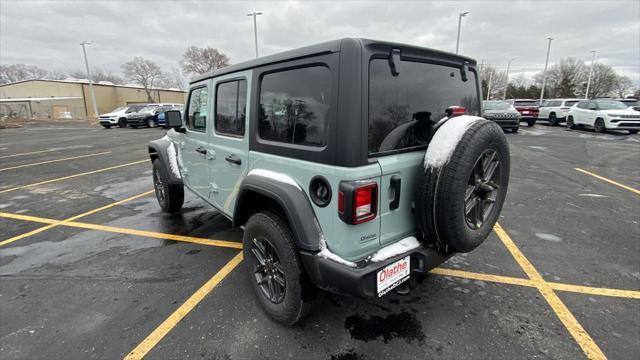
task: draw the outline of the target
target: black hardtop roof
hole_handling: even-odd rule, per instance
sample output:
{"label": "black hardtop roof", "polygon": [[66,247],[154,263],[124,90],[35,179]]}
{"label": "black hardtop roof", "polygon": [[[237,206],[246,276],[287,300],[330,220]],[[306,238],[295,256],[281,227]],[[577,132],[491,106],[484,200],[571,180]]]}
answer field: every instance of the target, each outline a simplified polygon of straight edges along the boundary
{"label": "black hardtop roof", "polygon": [[207,79],[244,70],[251,69],[260,66],[316,55],[338,52],[344,46],[354,46],[365,47],[371,45],[387,46],[391,48],[409,48],[433,53],[433,52],[450,57],[455,57],[461,60],[469,62],[470,65],[475,66],[477,62],[473,59],[459,55],[429,48],[406,44],[385,41],[381,41],[362,38],[342,38],[286,51],[239,63],[211,72],[194,77],[190,81],[191,84]]}

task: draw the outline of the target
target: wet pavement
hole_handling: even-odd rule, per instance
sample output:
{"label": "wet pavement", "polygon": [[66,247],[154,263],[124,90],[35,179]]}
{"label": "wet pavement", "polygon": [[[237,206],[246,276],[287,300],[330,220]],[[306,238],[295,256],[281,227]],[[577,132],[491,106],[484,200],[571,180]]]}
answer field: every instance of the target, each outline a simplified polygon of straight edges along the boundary
{"label": "wet pavement", "polygon": [[[171,216],[161,212],[153,194],[140,195],[153,189],[145,143],[164,135],[161,129],[110,129],[44,124],[0,131],[0,359],[121,359],[148,340],[153,340],[144,353],[148,359],[278,359],[487,358],[502,359],[525,358],[583,359],[591,345],[613,360],[635,358],[640,350],[640,195],[574,169],[582,169],[640,190],[640,136],[619,133],[597,134],[588,130],[573,130],[541,124],[507,135],[512,154],[511,180],[507,199],[499,222],[515,245],[546,282],[582,286],[586,288],[555,291],[561,306],[537,288],[543,282],[529,283],[527,272],[505,244],[506,240],[493,233],[482,246],[468,254],[458,254],[442,265],[442,272],[411,280],[411,292],[405,296],[392,293],[378,300],[366,301],[328,294],[318,309],[299,326],[288,327],[274,323],[259,309],[241,264],[225,274],[211,288],[201,289],[237,255],[243,231],[189,192],[181,213]],[[575,319],[575,323],[561,321],[562,305]],[[588,340],[576,340],[576,324],[586,331]],[[224,247],[205,245],[207,239],[228,241]],[[632,290],[621,295],[603,289]],[[81,214],[85,215],[66,223],[58,222]]]}

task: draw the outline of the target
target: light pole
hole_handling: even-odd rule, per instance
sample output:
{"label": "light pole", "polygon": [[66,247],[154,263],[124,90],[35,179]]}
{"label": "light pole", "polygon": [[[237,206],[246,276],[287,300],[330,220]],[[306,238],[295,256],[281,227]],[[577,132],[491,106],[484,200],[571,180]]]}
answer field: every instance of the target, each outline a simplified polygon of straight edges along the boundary
{"label": "light pole", "polygon": [[80,43],[82,47],[84,58],[87,74],[89,82],[90,90],[92,98],[94,111],[96,117],[98,117],[99,116],[95,94],[93,86],[92,73],[91,75],[90,68],[88,62],[85,46],[93,44],[93,41],[84,41]]}
{"label": "light pole", "polygon": [[546,84],[546,75],[550,53],[551,41],[552,43],[553,38],[549,37],[548,38],[548,46],[544,71],[543,72],[543,79],[541,92],[540,97],[540,105],[542,105],[542,103],[544,95],[544,91]]}
{"label": "light pole", "polygon": [[590,85],[592,77],[595,61],[595,59],[596,51],[594,50],[589,52],[593,53],[592,54],[592,58],[589,75],[586,90],[585,95],[585,99],[588,99],[588,94],[590,89]]}
{"label": "light pole", "polygon": [[467,12],[459,13],[459,17],[457,34],[456,49],[456,54],[458,54],[459,50],[459,45],[461,29],[461,25],[462,17],[464,17],[469,14],[468,10]]}
{"label": "light pole", "polygon": [[515,58],[511,58],[508,62],[507,68],[506,71],[506,83],[503,96],[503,99],[506,100],[507,90],[509,83],[509,75],[510,65],[513,60],[515,60]]}
{"label": "light pole", "polygon": [[262,15],[262,12],[253,12],[249,14],[247,14],[247,16],[251,16],[253,17],[254,29],[254,33],[255,51],[256,57],[257,59],[259,55],[258,52],[258,48],[257,29],[257,23],[256,18],[258,15]]}
{"label": "light pole", "polygon": [[486,100],[490,100],[491,87],[492,83],[492,78],[493,72],[490,72],[489,75],[488,86]]}

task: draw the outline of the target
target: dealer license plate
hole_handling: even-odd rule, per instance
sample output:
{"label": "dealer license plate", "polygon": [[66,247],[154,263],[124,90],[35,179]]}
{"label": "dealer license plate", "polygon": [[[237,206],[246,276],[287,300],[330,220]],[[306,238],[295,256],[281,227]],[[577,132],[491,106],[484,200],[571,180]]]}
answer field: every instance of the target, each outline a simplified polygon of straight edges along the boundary
{"label": "dealer license plate", "polygon": [[377,287],[378,297],[381,297],[405,281],[409,279],[410,275],[410,255],[385,267],[377,273]]}
{"label": "dealer license plate", "polygon": [[529,114],[529,111],[523,111],[523,114]]}

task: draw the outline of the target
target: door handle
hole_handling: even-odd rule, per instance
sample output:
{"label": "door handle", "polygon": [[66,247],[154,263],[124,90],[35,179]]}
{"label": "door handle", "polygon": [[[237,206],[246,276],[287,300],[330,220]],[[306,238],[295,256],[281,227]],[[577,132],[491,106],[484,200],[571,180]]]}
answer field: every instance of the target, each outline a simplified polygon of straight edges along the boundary
{"label": "door handle", "polygon": [[241,161],[240,157],[234,154],[229,154],[225,159],[226,161],[237,165],[241,165],[242,161]]}
{"label": "door handle", "polygon": [[397,175],[395,175],[391,177],[390,182],[390,186],[394,191],[394,197],[391,201],[389,205],[390,210],[393,210],[398,208],[399,207],[401,191],[401,177]]}
{"label": "door handle", "polygon": [[207,151],[203,146],[201,146],[197,148],[196,147],[195,151],[201,154],[206,155]]}

